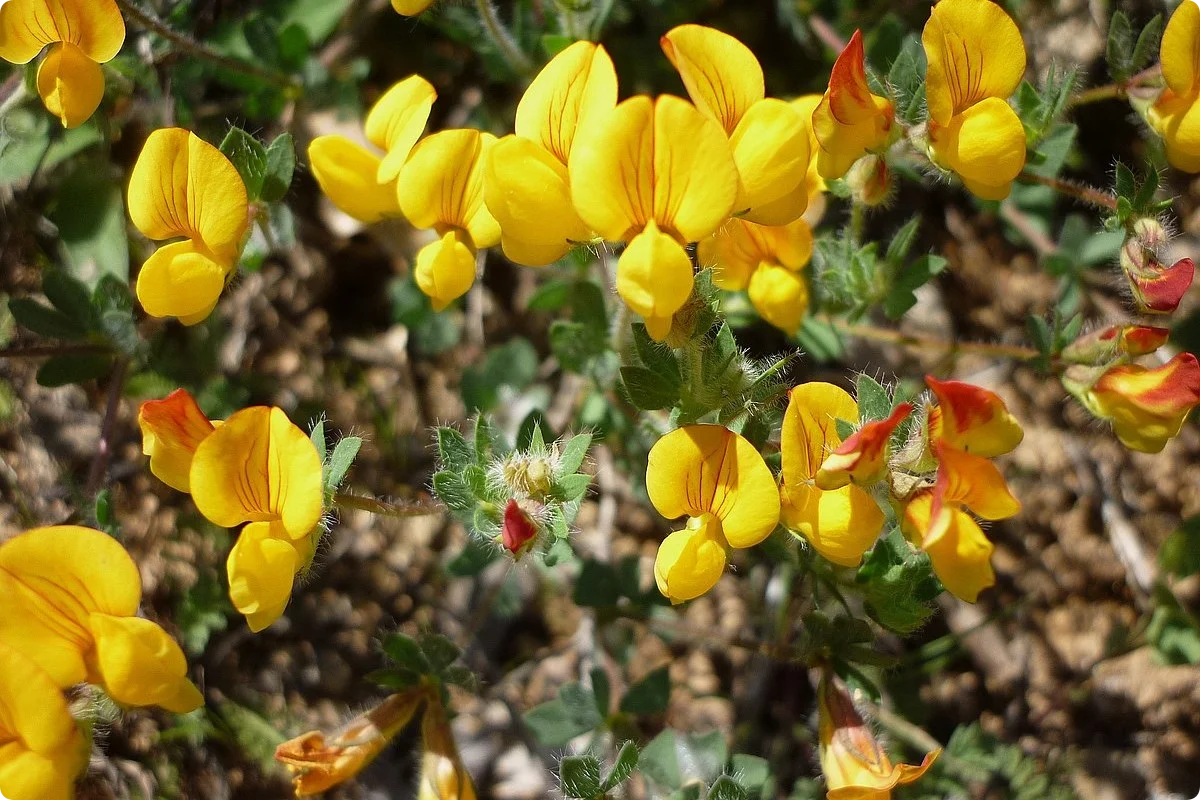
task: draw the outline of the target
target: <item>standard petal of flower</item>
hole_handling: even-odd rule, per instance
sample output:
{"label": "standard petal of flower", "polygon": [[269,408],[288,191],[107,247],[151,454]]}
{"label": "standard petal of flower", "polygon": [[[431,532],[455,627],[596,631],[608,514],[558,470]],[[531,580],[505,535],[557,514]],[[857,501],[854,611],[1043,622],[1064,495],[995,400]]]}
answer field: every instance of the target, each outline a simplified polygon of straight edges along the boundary
{"label": "standard petal of flower", "polygon": [[397,184],[400,209],[416,228],[433,228],[439,226],[453,226],[470,232],[475,247],[482,248],[497,244],[500,238],[500,229],[483,204],[483,159],[486,155],[485,149],[495,142],[495,138],[467,128],[441,131],[423,139],[413,150],[402,170]]}
{"label": "standard petal of flower", "polygon": [[312,553],[302,553],[301,548],[310,550],[311,546],[304,542],[295,542],[284,533],[280,526],[265,522],[254,522],[243,529],[227,559],[227,572],[230,589],[230,598],[235,608],[244,615],[252,632],[260,632],[279,619],[289,602],[296,574],[308,563]]}
{"label": "standard petal of flower", "polygon": [[423,132],[437,95],[433,86],[420,75],[412,75],[393,86],[379,99],[368,114],[365,123],[365,132],[368,139],[386,154],[377,168],[377,181],[382,184],[389,184],[397,178],[404,163]]}
{"label": "standard petal of flower", "polygon": [[660,545],[655,564],[655,577],[660,593],[675,605],[701,596],[711,590],[720,579],[724,571],[727,558],[724,545],[704,527],[697,530],[687,528],[671,533]]}
{"label": "standard petal of flower", "polygon": [[928,61],[926,84],[930,119],[939,126],[949,125],[952,118],[986,98],[1008,98],[1016,89],[1025,73],[1026,53],[1019,29],[1005,11],[991,0],[941,0],[934,7],[921,37]]}
{"label": "standard petal of flower", "polygon": [[571,45],[559,53],[544,67],[525,92],[517,108],[514,129],[517,136],[537,143],[565,167],[571,156],[576,132],[616,106],[618,94],[617,76],[611,59],[603,47],[590,42],[580,41]]}
{"label": "standard petal of flower", "polygon": [[1192,353],[1180,353],[1162,366],[1152,369],[1137,365],[1117,366],[1105,372],[1083,399],[1088,408],[1099,417],[1111,420],[1118,438],[1129,448],[1143,452],[1160,452],[1170,438],[1178,435],[1189,413],[1200,404],[1200,363]]}
{"label": "standard petal of flower", "polygon": [[848,438],[825,459],[816,475],[816,487],[827,490],[836,489],[853,482],[863,484],[878,480],[886,470],[890,438],[898,425],[909,416],[913,408],[911,403],[900,403],[887,419],[868,422]]}
{"label": "standard petal of flower", "polygon": [[214,308],[224,288],[229,271],[228,267],[218,262],[191,240],[161,246],[143,265],[138,275],[136,291],[140,303],[150,316],[162,318],[177,317],[187,324],[196,324],[208,316]]}
{"label": "standard petal of flower", "polygon": [[766,96],[762,69],[756,57],[741,41],[719,30],[695,24],[685,24],[672,29],[660,41],[663,51],[679,73],[690,97],[698,108],[722,127],[727,135],[731,135],[749,108]]}
{"label": "standard petal of flower", "polygon": [[58,526],[29,530],[0,545],[0,640],[18,647],[63,688],[84,681],[88,671],[83,656],[93,647],[88,618],[95,611],[121,616],[136,615],[141,595],[140,575],[131,557],[115,539],[97,530],[75,526]]}
{"label": "standard petal of flower", "polygon": [[52,47],[38,69],[37,78],[38,91],[47,109],[60,119],[65,128],[75,128],[87,121],[100,105],[104,91],[104,77],[99,64],[87,57],[77,46],[67,43]]}
{"label": "standard petal of flower", "polygon": [[[693,286],[693,273],[691,261],[683,247],[672,237],[660,231],[651,220],[645,229],[631,241],[619,258],[616,279],[616,287],[619,294],[629,308],[646,318],[668,319],[683,306],[690,296]],[[666,332],[658,331],[663,336],[655,336],[656,331],[647,329],[657,341],[665,337]]]}
{"label": "standard petal of flower", "polygon": [[182,236],[200,240],[216,259],[231,268],[237,260],[249,224],[248,201],[245,185],[233,164],[215,147],[184,129],[159,129],[150,135],[132,173],[128,195],[130,216],[136,226],[150,239],[163,240]]}
{"label": "standard petal of flower", "polygon": [[788,334],[795,333],[807,312],[809,305],[809,293],[804,277],[800,273],[775,265],[762,265],[754,272],[748,284],[748,295],[755,309],[764,320]]}
{"label": "standard petal of flower", "polygon": [[1024,167],[1026,156],[1025,132],[1020,120],[1005,100],[987,97],[953,118],[947,126],[931,131],[931,143],[934,159],[941,165],[957,173],[972,193],[986,200],[1002,200],[1009,194],[1011,183]]}
{"label": "standard petal of flower", "polygon": [[109,61],[119,52],[125,37],[124,21],[114,0],[12,0],[0,5],[0,59],[20,64],[30,62],[48,43],[65,42],[75,45],[92,61],[103,63]]}
{"label": "standard petal of flower", "polygon": [[1168,266],[1156,264],[1157,268],[1136,271],[1126,270],[1130,288],[1136,303],[1144,313],[1159,314],[1169,314],[1174,312],[1190,289],[1195,277],[1195,268],[1193,260],[1189,258],[1183,258]]}
{"label": "standard petal of flower", "polygon": [[817,168],[819,175],[830,179],[842,177],[864,153],[882,148],[888,140],[894,115],[892,104],[888,99],[872,94],[866,79],[865,58],[861,32],[857,30],[851,40],[835,62],[827,91],[814,107],[811,116],[813,133],[818,143]]}
{"label": "standard petal of flower", "polygon": [[931,411],[929,425],[931,439],[941,439],[954,448],[986,458],[990,458],[1008,453],[1017,447],[1023,439],[1023,430],[1002,399],[994,392],[966,382],[951,380],[940,381],[927,374],[925,380],[937,399],[939,405]]}
{"label": "standard petal of flower", "polygon": [[[802,118],[792,105],[781,100],[765,99],[753,105],[746,113],[729,140],[740,179],[740,189],[734,208],[738,211],[747,211],[745,216],[749,221],[773,225],[785,225],[800,217],[807,207],[807,193],[795,191],[804,183],[811,154],[809,136]],[[762,219],[757,213],[760,209],[785,197],[792,197],[796,201],[791,209],[773,206],[770,219]]]}
{"label": "standard petal of flower", "polygon": [[474,283],[476,270],[476,252],[464,242],[464,237],[460,232],[452,230],[444,234],[442,238],[423,247],[418,253],[414,268],[415,279],[422,292],[429,298],[435,311],[442,311],[458,298],[466,294]]}
{"label": "standard petal of flower", "polygon": [[[935,573],[948,591],[963,600],[974,603],[982,590],[995,584],[995,576],[989,560],[994,547],[974,520],[966,513],[956,508],[945,508],[945,521],[939,525],[938,536],[926,536],[921,546],[930,556]],[[906,508],[903,520],[907,535],[913,536],[908,531],[928,531],[933,493],[923,492],[911,501]]]}
{"label": "standard petal of flower", "polygon": [[136,706],[157,705],[174,713],[188,713],[203,705],[203,696],[186,677],[187,667],[185,656],[177,643],[158,625],[146,619],[135,617],[118,617],[94,612],[90,618],[90,626],[96,641],[95,663],[103,686],[112,698],[123,705]]}
{"label": "standard petal of flower", "polygon": [[353,218],[368,224],[390,217],[397,217],[401,214],[394,182],[380,183],[377,176],[381,170],[381,158],[345,137],[331,135],[314,138],[308,149],[309,161],[313,174],[324,193],[336,207]]}
{"label": "standard petal of flower", "polygon": [[676,233],[686,242],[699,241],[715,232],[733,210],[739,188],[739,177],[729,141],[721,129],[689,103],[679,98],[667,95],[657,98],[654,108],[654,218],[663,229]]}
{"label": "standard petal of flower", "polygon": [[569,172],[572,200],[579,215],[590,228],[609,241],[628,241],[653,217],[655,206],[655,104],[648,96],[636,96],[621,103],[610,112],[598,114],[588,126],[577,131],[569,164]]}
{"label": "standard petal of flower", "polygon": [[852,397],[842,388],[823,382],[810,382],[794,387],[789,394],[789,401],[783,424],[781,447],[782,475],[785,487],[793,487],[812,482],[828,453],[843,441],[837,432],[836,420],[841,419],[852,424],[857,424],[859,417],[857,405]]}
{"label": "standard petal of flower", "polygon": [[138,421],[143,437],[143,453],[149,456],[151,472],[166,484],[180,491],[188,492],[190,488],[189,473],[196,447],[215,429],[212,422],[204,415],[193,398],[186,390],[177,389],[164,399],[144,402],[139,410]]}
{"label": "standard petal of flower", "polygon": [[71,786],[87,763],[87,745],[78,729],[62,691],[52,678],[25,655],[6,645],[0,645],[0,741],[4,742],[0,749],[0,793],[15,800],[66,800],[72,795]]}
{"label": "standard petal of flower", "polygon": [[308,538],[319,524],[323,512],[324,494],[322,463],[310,437],[290,421],[283,409],[272,408],[270,416],[270,445],[268,467],[270,490],[273,505],[280,517],[284,528],[292,539]]}
{"label": "standard petal of flower", "polygon": [[1190,94],[1196,85],[1200,68],[1200,6],[1192,2],[1182,2],[1174,11],[1164,31],[1160,47],[1160,58],[1164,77],[1171,90],[1178,95],[1184,96]]}

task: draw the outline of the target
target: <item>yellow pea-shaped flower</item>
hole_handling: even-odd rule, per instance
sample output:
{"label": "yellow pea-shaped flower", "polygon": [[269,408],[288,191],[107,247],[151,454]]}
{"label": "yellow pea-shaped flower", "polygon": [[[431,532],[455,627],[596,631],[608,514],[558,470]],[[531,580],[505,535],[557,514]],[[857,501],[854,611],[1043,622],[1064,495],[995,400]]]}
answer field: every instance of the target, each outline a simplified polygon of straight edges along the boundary
{"label": "yellow pea-shaped flower", "polygon": [[1160,58],[1166,88],[1146,114],[1150,124],[1164,139],[1168,161],[1176,168],[1191,173],[1200,172],[1200,102],[1200,34],[1200,6],[1193,2],[1182,2],[1177,7],[1165,29],[1160,47]]}
{"label": "yellow pea-shaped flower", "polygon": [[812,124],[818,144],[817,170],[824,179],[842,178],[854,163],[869,152],[880,152],[888,145],[892,131],[894,109],[890,100],[872,93],[867,82],[864,49],[861,31],[856,30],[851,40],[835,62],[827,90],[812,114]]}
{"label": "yellow pea-shaped flower", "polygon": [[216,427],[202,412],[191,395],[183,389],[177,389],[165,399],[144,402],[139,410],[138,420],[143,436],[143,451],[150,459],[151,472],[169,486],[183,492],[190,492],[190,469],[196,448]]}
{"label": "yellow pea-shaped flower", "polygon": [[713,267],[713,280],[717,286],[728,291],[747,290],[752,303],[762,319],[790,334],[796,331],[808,309],[809,294],[803,271],[812,256],[813,242],[811,227],[801,218],[784,226],[763,226],[734,218],[709,238],[700,243],[698,253],[701,267]]}

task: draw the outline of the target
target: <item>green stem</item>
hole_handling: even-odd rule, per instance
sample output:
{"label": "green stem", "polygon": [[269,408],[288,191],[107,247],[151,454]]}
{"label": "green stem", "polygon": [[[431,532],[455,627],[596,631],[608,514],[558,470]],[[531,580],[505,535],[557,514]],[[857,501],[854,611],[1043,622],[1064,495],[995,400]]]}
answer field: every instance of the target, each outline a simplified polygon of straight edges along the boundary
{"label": "green stem", "polygon": [[1023,362],[1037,359],[1041,354],[1035,349],[1023,346],[968,342],[949,342],[934,337],[912,334],[865,325],[853,324],[838,320],[829,320],[830,324],[837,330],[849,336],[892,344],[915,349],[946,351],[952,353],[971,353],[992,357],[1008,358]]}
{"label": "green stem", "polygon": [[377,515],[398,518],[406,518],[430,515],[441,513],[446,509],[441,503],[433,501],[416,501],[397,503],[381,501],[374,498],[366,497],[344,493],[337,493],[334,497],[334,505],[339,508],[347,508],[361,510]]}
{"label": "green stem", "polygon": [[515,39],[499,18],[495,7],[491,0],[476,0],[475,4],[485,29],[502,56],[509,65],[516,73],[524,75],[532,72],[534,67],[527,55],[523,52]]}
{"label": "green stem", "polygon": [[140,27],[153,32],[169,42],[179,50],[206,60],[215,65],[229,70],[261,79],[285,89],[300,89],[300,84],[294,79],[276,72],[264,69],[254,64],[225,56],[216,52],[192,38],[172,29],[150,12],[140,7],[137,0],[116,0],[118,5],[127,17]]}
{"label": "green stem", "polygon": [[1109,193],[1068,180],[1043,176],[1025,170],[1020,173],[1017,180],[1023,183],[1045,186],[1065,196],[1071,197],[1089,205],[1108,211],[1116,211],[1117,207],[1116,198]]}
{"label": "green stem", "polygon": [[1133,76],[1125,81],[1096,87],[1083,91],[1071,99],[1069,107],[1073,109],[1085,105],[1111,99],[1127,99],[1129,90],[1158,78],[1161,74],[1161,65],[1156,65]]}
{"label": "green stem", "polygon": [[12,92],[0,102],[0,118],[4,117],[8,112],[23,102],[27,96],[25,85],[23,80],[18,80]]}

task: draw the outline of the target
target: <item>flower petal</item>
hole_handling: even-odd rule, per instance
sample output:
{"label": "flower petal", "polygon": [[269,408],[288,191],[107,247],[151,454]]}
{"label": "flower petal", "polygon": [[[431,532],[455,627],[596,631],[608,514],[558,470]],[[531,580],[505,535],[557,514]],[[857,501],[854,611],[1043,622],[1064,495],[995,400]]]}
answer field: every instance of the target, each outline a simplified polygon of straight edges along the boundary
{"label": "flower petal", "polygon": [[148,315],[160,318],[177,317],[189,324],[196,324],[206,318],[215,307],[226,283],[229,269],[212,258],[192,241],[188,240],[161,246],[143,265],[138,275],[136,291],[139,300]]}
{"label": "flower petal", "polygon": [[940,439],[954,448],[986,458],[1007,454],[1017,447],[1023,439],[1023,430],[1002,399],[994,392],[972,384],[953,380],[940,381],[927,374],[925,380],[937,399],[939,405],[930,411],[929,428],[931,439]]}
{"label": "flower petal", "polygon": [[691,261],[683,247],[672,237],[661,232],[651,220],[645,229],[632,240],[619,258],[616,279],[616,289],[628,307],[645,318],[669,318],[685,304],[693,289],[693,273]]}
{"label": "flower petal", "polygon": [[685,24],[674,28],[661,38],[660,43],[664,52],[678,72],[692,101],[706,115],[717,122],[728,135],[732,134],[750,107],[765,97],[764,77],[760,64],[750,49],[734,37],[715,29],[695,24]]}
{"label": "flower petal", "polygon": [[836,420],[840,419],[856,425],[859,418],[857,405],[852,397],[842,388],[823,382],[810,382],[794,387],[789,394],[789,401],[783,424],[781,447],[782,474],[784,487],[789,489],[812,482],[828,453],[840,445],[842,440],[837,431]]}
{"label": "flower petal", "polygon": [[89,621],[96,643],[95,660],[102,683],[111,698],[124,705],[135,706],[157,705],[174,713],[187,713],[201,707],[204,698],[186,677],[187,663],[180,646],[158,625],[148,620],[136,617],[120,617],[94,612]]}
{"label": "flower petal", "polygon": [[296,574],[311,560],[311,546],[307,541],[294,541],[275,525],[267,522],[254,522],[245,527],[226,560],[231,602],[244,615],[252,632],[260,632],[279,619],[289,602]]}
{"label": "flower petal", "polygon": [[100,104],[104,94],[104,77],[100,66],[88,57],[75,45],[66,43],[53,46],[38,68],[37,79],[38,91],[47,109],[60,119],[65,128],[75,128],[90,119]]}
{"label": "flower petal", "polygon": [[440,239],[425,246],[418,253],[414,268],[415,279],[422,292],[428,296],[435,311],[442,311],[458,298],[466,294],[473,284],[476,276],[476,252],[465,243],[463,234],[453,229],[444,234]]}
{"label": "flower petal", "polygon": [[930,127],[930,146],[936,163],[957,173],[971,192],[982,199],[1001,200],[1008,196],[1012,182],[1024,167],[1026,156],[1026,137],[1021,121],[1005,100],[987,97],[951,120],[946,127]]}
{"label": "flower petal", "polygon": [[48,44],[63,42],[75,45],[92,61],[102,63],[111,60],[121,49],[125,36],[125,25],[119,9],[114,0],[12,0],[0,5],[0,59],[20,64],[28,63]]}
{"label": "flower petal", "polygon": [[381,159],[360,145],[342,136],[331,135],[316,138],[309,144],[308,153],[311,170],[323,192],[337,208],[359,221],[370,224],[388,217],[397,217],[401,214],[394,182],[380,183],[377,176],[382,170]]}
{"label": "flower petal", "polygon": [[932,513],[936,517],[942,505],[965,506],[982,518],[989,520],[1005,519],[1016,515],[1021,510],[1021,504],[1011,493],[1003,476],[995,465],[986,458],[961,451],[939,442],[934,450],[939,464],[935,487]]}
{"label": "flower petal", "polygon": [[618,92],[617,76],[611,59],[603,47],[586,41],[580,41],[569,46],[554,57],[531,82],[517,107],[514,130],[517,136],[538,144],[565,167],[569,161],[577,131],[616,107]]}
{"label": "flower petal", "polygon": [[397,178],[412,149],[421,137],[437,95],[433,86],[420,75],[412,75],[396,84],[383,94],[369,112],[365,122],[365,132],[368,140],[386,153],[377,170],[377,181],[381,184],[389,184]]}
{"label": "flower petal", "polygon": [[865,57],[861,32],[857,31],[839,56],[832,70],[828,90],[812,111],[812,123],[814,135],[818,142],[818,173],[828,179],[841,178],[857,160],[868,152],[882,148],[889,139],[895,111],[890,101],[871,92],[866,78]]}
{"label": "flower petal", "polygon": [[179,491],[188,492],[190,487],[189,476],[192,459],[197,447],[214,429],[212,422],[205,416],[190,393],[183,389],[177,389],[164,399],[144,402],[139,409],[138,420],[143,436],[143,453],[150,457],[150,468],[153,474],[165,483]]}
{"label": "flower petal", "polygon": [[1090,410],[1100,418],[1112,420],[1116,434],[1125,446],[1141,452],[1160,452],[1170,438],[1178,435],[1189,413],[1200,404],[1200,363],[1192,353],[1180,353],[1160,367],[1149,369],[1140,365],[1116,366],[1104,373],[1082,399]]}
{"label": "flower petal", "polygon": [[674,604],[682,603],[703,595],[712,589],[720,579],[724,571],[727,559],[724,545],[705,528],[698,530],[686,528],[669,535],[660,545],[655,562],[655,579],[660,592]]}
{"label": "flower petal", "polygon": [[809,293],[804,277],[799,273],[780,266],[765,264],[755,270],[748,285],[748,295],[755,309],[764,320],[787,334],[795,333],[806,315],[809,305]]}
{"label": "flower petal", "polygon": [[592,124],[577,131],[569,164],[569,175],[573,203],[579,215],[590,228],[609,241],[627,241],[639,232],[654,215],[655,177],[654,102],[647,96],[636,96],[619,104],[610,112],[598,114]]}
{"label": "flower petal", "polygon": [[470,233],[474,246],[478,248],[490,247],[500,241],[500,228],[487,210],[483,200],[483,168],[486,151],[496,140],[490,135],[467,129],[443,130],[423,139],[413,150],[402,170],[397,184],[400,209],[415,227],[426,228],[454,226]]}
{"label": "flower petal", "polygon": [[850,485],[831,491],[824,491],[807,484],[786,486],[781,490],[783,523],[791,530],[803,536],[822,556],[836,564],[853,567],[861,563],[863,554],[872,546],[882,530],[885,518],[876,501],[860,487]]}
{"label": "flower petal", "polygon": [[1014,93],[1025,73],[1026,53],[1019,29],[1003,8],[990,0],[941,0],[934,7],[921,37],[928,61],[926,83],[929,117],[937,126],[949,125],[952,117],[960,114],[986,98],[1007,98]]}
{"label": "flower petal", "polygon": [[408,16],[415,16],[420,14],[426,10],[435,0],[391,0],[392,7],[400,14]]}
{"label": "flower petal", "polygon": [[824,460],[815,478],[817,487],[825,490],[836,489],[853,482],[861,485],[876,481],[886,473],[890,439],[896,428],[913,410],[912,403],[902,403],[897,405],[887,419],[870,421],[849,437]]}
{"label": "flower petal", "polygon": [[[989,561],[994,547],[974,520],[967,514],[955,507],[948,507],[944,509],[945,519],[939,525],[939,534],[935,537],[926,537],[921,546],[929,555],[935,572],[947,590],[962,600],[974,603],[983,589],[994,585],[996,577]],[[902,524],[910,538],[931,528],[932,492],[925,491],[920,493],[909,502],[904,513]]]}
{"label": "flower petal", "polygon": [[1190,95],[1200,74],[1200,8],[1195,2],[1181,2],[1173,13],[1163,33],[1160,48],[1160,58],[1164,77],[1171,90],[1179,96]]}
{"label": "flower petal", "polygon": [[663,229],[676,233],[686,242],[699,241],[713,233],[730,216],[737,198],[739,178],[729,141],[718,126],[698,112],[695,107],[679,98],[668,95],[657,98],[654,108],[654,218]]}
{"label": "flower petal", "polygon": [[[804,184],[811,153],[808,133],[803,118],[791,104],[773,98],[762,100],[749,108],[729,140],[740,179],[740,189],[734,208],[745,213],[747,219],[773,225],[785,225],[802,216],[807,205],[807,192],[797,192],[797,187]],[[784,214],[779,206],[772,207],[771,219],[762,220],[757,214],[760,208],[790,196],[797,201]]]}

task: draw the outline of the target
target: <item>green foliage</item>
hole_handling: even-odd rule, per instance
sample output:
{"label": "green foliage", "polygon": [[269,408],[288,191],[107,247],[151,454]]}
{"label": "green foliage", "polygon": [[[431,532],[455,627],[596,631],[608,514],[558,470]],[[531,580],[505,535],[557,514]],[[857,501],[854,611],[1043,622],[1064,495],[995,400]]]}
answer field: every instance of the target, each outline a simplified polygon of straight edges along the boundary
{"label": "green foliage", "polygon": [[560,784],[564,796],[568,798],[578,798],[582,800],[601,800],[631,776],[639,761],[639,750],[633,742],[625,742],[617,754],[614,765],[602,778],[602,762],[593,755],[570,756],[562,759],[559,772]]}
{"label": "green foliage", "polygon": [[728,749],[723,735],[718,731],[697,735],[684,734],[668,728],[655,737],[642,751],[639,767],[640,772],[660,787],[669,790],[679,790],[688,783],[698,781],[707,786],[720,777],[728,759]]}
{"label": "green foliage", "polygon": [[478,681],[473,672],[457,662],[461,655],[461,649],[445,636],[434,633],[424,633],[415,639],[401,633],[394,633],[384,637],[381,643],[381,650],[391,664],[370,674],[368,678],[376,683],[393,691],[401,691],[414,688],[422,684],[457,685],[470,692],[478,691]]}
{"label": "green foliage", "polygon": [[480,363],[468,367],[463,373],[461,390],[467,409],[474,411],[491,411],[501,403],[502,387],[509,387],[515,391],[523,390],[536,378],[539,362],[536,350],[527,339],[516,337],[506,343],[490,349]]}
{"label": "green foliage", "polygon": [[1160,565],[1165,573],[1181,578],[1200,573],[1200,516],[1195,516],[1183,521],[1179,528],[1168,537],[1161,547],[1158,558]]}
{"label": "green foliage", "polygon": [[1106,59],[1109,74],[1113,81],[1119,84],[1126,82],[1145,67],[1157,55],[1159,42],[1164,29],[1164,21],[1161,14],[1156,14],[1146,26],[1135,36],[1134,28],[1128,17],[1123,11],[1118,9],[1114,11],[1109,23],[1109,31],[1106,49]]}
{"label": "green foliage", "polygon": [[914,125],[919,122],[925,102],[925,85],[926,57],[919,36],[911,33],[905,40],[896,58],[891,65],[887,77],[897,117],[907,124]]}
{"label": "green foliage", "polygon": [[667,709],[670,696],[670,680],[668,667],[662,667],[651,672],[641,680],[629,687],[620,704],[620,710],[627,713],[641,715],[664,713]]}
{"label": "green foliage", "polygon": [[886,628],[902,635],[911,634],[923,626],[933,614],[935,609],[933,602],[941,592],[941,586],[934,575],[928,555],[909,546],[898,529],[894,528],[878,540],[856,573],[856,580],[862,587],[868,610],[874,620]]}
{"label": "green foliage", "polygon": [[548,747],[563,747],[572,740],[599,727],[604,721],[607,711],[598,709],[595,694],[578,683],[569,683],[560,688],[558,695],[555,699],[536,706],[524,715],[524,722],[542,744]]}
{"label": "green foliage", "polygon": [[1004,743],[987,733],[976,723],[957,729],[948,742],[944,752],[926,776],[906,789],[905,796],[911,800],[941,800],[947,797],[970,796],[972,786],[989,786],[1001,796],[1015,800],[1074,800],[1075,794],[1057,773],[1048,771],[1045,767],[1027,756],[1018,745]]}

